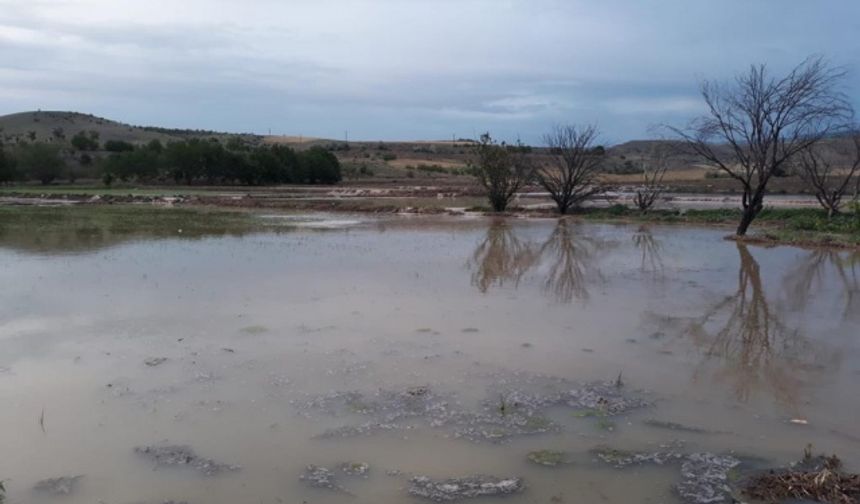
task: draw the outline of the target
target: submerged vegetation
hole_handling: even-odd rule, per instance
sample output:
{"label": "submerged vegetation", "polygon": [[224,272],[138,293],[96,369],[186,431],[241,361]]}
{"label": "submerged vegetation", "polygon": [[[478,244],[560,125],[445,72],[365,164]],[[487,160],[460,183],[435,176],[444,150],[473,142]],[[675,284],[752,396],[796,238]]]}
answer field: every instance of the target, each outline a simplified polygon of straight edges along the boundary
{"label": "submerged vegetation", "polygon": [[164,208],[148,205],[86,205],[69,207],[0,206],[0,242],[3,246],[24,250],[65,253],[97,249],[133,240],[168,238],[197,239],[213,236],[242,235],[263,229],[263,223],[247,212],[202,209]]}

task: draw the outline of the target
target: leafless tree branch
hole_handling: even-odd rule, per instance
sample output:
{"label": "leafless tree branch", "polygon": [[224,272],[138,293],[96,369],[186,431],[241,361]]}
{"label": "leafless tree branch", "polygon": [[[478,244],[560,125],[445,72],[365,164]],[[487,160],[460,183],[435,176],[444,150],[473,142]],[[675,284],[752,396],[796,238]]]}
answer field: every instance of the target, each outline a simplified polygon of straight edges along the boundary
{"label": "leafless tree branch", "polygon": [[557,126],[548,134],[544,136],[544,141],[553,155],[553,162],[538,167],[535,172],[538,182],[549,193],[561,214],[566,214],[570,209],[578,206],[590,197],[602,191],[598,181],[599,170],[603,160],[594,145],[599,133],[597,127],[593,125],[582,127],[568,125]]}

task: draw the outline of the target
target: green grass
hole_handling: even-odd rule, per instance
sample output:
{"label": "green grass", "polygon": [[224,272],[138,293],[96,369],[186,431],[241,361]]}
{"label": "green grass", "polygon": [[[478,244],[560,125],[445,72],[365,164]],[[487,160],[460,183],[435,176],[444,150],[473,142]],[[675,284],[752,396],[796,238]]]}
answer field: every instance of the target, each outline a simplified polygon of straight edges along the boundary
{"label": "green grass", "polygon": [[147,205],[74,205],[49,207],[27,206],[0,206],[0,244],[11,248],[48,253],[62,253],[93,250],[132,240],[167,238],[198,239],[214,236],[234,235],[238,236],[264,229],[266,224],[248,212],[201,209],[169,208]]}
{"label": "green grass", "polygon": [[538,450],[527,453],[527,458],[528,460],[536,464],[551,467],[553,467],[569,463],[567,455],[565,452],[553,450]]}

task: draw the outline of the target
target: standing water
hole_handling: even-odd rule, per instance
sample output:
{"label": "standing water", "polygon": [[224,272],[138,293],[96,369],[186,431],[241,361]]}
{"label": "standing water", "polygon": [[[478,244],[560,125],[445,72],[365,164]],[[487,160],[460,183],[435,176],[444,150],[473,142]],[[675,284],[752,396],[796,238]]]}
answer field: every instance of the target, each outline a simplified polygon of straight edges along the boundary
{"label": "standing water", "polygon": [[509,502],[726,502],[731,481],[744,466],[780,466],[799,458],[809,443],[815,452],[838,453],[850,470],[860,468],[860,395],[860,253],[755,247],[724,240],[722,230],[582,224],[571,220],[507,220],[425,217],[249,216],[254,225],[206,224],[202,213],[188,230],[169,218],[139,228],[123,214],[99,209],[99,216],[66,225],[18,225],[0,221],[0,471],[9,504],[26,503],[391,503],[506,496]]}

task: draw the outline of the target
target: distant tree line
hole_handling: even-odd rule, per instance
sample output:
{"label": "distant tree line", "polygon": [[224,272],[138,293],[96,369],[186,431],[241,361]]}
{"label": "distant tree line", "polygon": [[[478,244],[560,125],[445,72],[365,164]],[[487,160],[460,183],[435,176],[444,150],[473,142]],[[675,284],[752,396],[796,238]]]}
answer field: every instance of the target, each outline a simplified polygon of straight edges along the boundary
{"label": "distant tree line", "polygon": [[81,167],[89,167],[89,176],[99,176],[104,183],[109,185],[117,181],[128,182],[160,182],[261,185],[278,184],[334,184],[341,180],[341,166],[335,155],[320,146],[301,151],[280,145],[249,145],[237,138],[231,139],[224,144],[215,139],[194,139],[164,143],[154,139],[142,147],[121,140],[107,140],[102,149],[108,154],[95,161],[91,152],[99,150],[98,134],[80,132],[70,139],[71,149],[65,149],[59,145],[39,142],[22,143],[12,147],[0,147],[0,183],[34,180],[47,184],[59,179],[75,180],[80,177]]}

